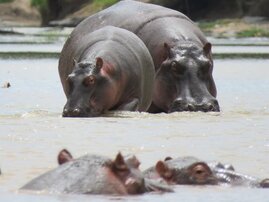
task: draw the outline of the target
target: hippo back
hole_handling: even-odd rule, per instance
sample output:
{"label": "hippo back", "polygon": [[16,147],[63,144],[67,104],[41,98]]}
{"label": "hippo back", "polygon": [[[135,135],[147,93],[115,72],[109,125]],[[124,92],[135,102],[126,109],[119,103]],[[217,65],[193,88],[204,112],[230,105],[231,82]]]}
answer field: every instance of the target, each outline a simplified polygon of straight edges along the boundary
{"label": "hippo back", "polygon": [[170,9],[155,5],[149,4],[128,0],[124,1],[121,1],[106,9],[99,12],[94,15],[90,16],[81,22],[73,31],[67,40],[61,52],[59,64],[59,71],[61,75],[62,70],[62,66],[68,66],[68,64],[72,64],[72,62],[75,49],[81,44],[81,40],[85,35],[103,27],[109,25],[118,27],[126,29],[136,34],[147,24],[154,20],[165,17],[173,17],[182,19],[186,20],[191,23],[192,22],[188,17],[181,13]]}
{"label": "hippo back", "polygon": [[[96,193],[100,190],[97,183],[98,181],[100,185],[107,183],[108,181],[102,173],[100,169],[104,169],[109,164],[111,160],[105,157],[93,155],[86,155],[73,161],[68,162],[34,179],[22,187],[21,189],[25,190],[29,190],[44,191],[52,193],[70,193],[79,194]],[[110,190],[103,190],[104,193]],[[111,187],[110,185],[106,187]],[[113,193],[115,192],[111,191]]]}

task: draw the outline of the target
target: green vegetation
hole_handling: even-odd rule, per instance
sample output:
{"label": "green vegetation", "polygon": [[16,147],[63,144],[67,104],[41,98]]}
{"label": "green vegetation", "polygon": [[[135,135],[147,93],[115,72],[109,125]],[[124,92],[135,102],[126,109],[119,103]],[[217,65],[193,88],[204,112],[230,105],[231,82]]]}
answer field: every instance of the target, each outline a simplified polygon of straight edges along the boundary
{"label": "green vegetation", "polygon": [[269,37],[269,31],[263,30],[265,29],[257,28],[250,28],[245,30],[244,30],[237,33],[237,37]]}
{"label": "green vegetation", "polygon": [[217,27],[228,25],[229,23],[234,22],[230,19],[220,19],[222,20],[208,21],[202,21],[198,23],[198,26],[205,32],[209,32],[213,29]]}
{"label": "green vegetation", "polygon": [[0,3],[5,3],[12,2],[14,0],[0,0]]}
{"label": "green vegetation", "polygon": [[46,9],[47,7],[47,0],[31,0],[31,5],[40,9]]}
{"label": "green vegetation", "polygon": [[92,5],[93,9],[97,11],[110,6],[114,4],[120,0],[93,0]]}

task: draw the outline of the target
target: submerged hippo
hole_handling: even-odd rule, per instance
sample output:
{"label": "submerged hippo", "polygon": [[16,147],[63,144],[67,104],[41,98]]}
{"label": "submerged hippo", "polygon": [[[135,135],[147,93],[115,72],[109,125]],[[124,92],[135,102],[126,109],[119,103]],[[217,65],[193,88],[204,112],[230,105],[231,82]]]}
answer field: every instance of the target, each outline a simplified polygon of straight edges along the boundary
{"label": "submerged hippo", "polygon": [[112,160],[106,157],[97,155],[86,155],[74,160],[67,150],[62,150],[58,156],[58,159],[60,166],[34,179],[20,189],[27,190],[44,191],[52,193],[61,193],[84,194],[114,194],[119,195],[136,194],[140,194],[151,191],[172,191],[169,187],[150,179],[145,179],[139,169],[139,161],[134,157],[126,159],[119,153],[114,160]]}
{"label": "submerged hippo", "polygon": [[216,98],[217,92],[214,81],[212,76],[213,66],[211,51],[211,45],[197,26],[187,17],[181,13],[173,10],[156,5],[127,0],[121,1],[106,9],[94,15],[87,18],[83,21],[75,28],[66,42],[63,49],[62,54],[64,61],[60,61],[61,66],[67,66],[72,63],[72,58],[75,53],[74,47],[76,47],[83,43],[83,36],[101,27],[108,25],[112,25],[126,29],[136,34],[145,44],[150,52],[154,62],[156,75],[154,87],[153,100],[151,107],[148,111],[153,113],[162,112],[187,111],[219,111],[219,106]]}
{"label": "submerged hippo", "polygon": [[169,158],[164,161],[158,161],[156,165],[148,169],[143,172],[145,177],[152,179],[161,179],[165,180],[169,184],[178,184],[201,185],[216,185],[223,184],[243,186],[258,187],[266,188],[269,187],[269,179],[261,180],[245,175],[235,172],[233,167],[231,165],[227,165],[220,163],[210,163],[208,164],[194,157],[184,157],[182,158],[177,158],[175,159]]}
{"label": "submerged hippo", "polygon": [[97,116],[103,113],[107,110],[119,110],[142,111],[146,111],[150,106],[152,99],[154,80],[154,65],[151,56],[143,42],[134,34],[126,30],[117,27],[107,26],[93,32],[88,32],[81,35],[76,41],[76,43],[69,46],[64,46],[59,61],[59,72],[64,91],[67,97],[67,102],[62,113],[64,117],[88,117]]}

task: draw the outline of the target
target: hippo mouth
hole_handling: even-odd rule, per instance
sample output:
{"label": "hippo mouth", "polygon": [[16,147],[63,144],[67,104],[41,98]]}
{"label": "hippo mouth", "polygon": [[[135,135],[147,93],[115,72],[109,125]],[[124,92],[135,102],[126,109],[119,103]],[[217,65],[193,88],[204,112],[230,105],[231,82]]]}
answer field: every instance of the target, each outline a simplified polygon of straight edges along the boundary
{"label": "hippo mouth", "polygon": [[62,115],[64,117],[74,117],[81,118],[85,117],[83,118],[90,117],[96,117],[100,115],[101,113],[101,112],[94,110],[86,109],[84,110],[79,108],[71,109],[64,108]]}
{"label": "hippo mouth", "polygon": [[173,102],[170,107],[168,113],[177,112],[181,112],[185,111],[196,112],[200,111],[203,112],[219,112],[220,110],[219,105],[217,101],[218,100],[214,100],[210,102],[202,104],[187,103],[181,100],[177,100]]}

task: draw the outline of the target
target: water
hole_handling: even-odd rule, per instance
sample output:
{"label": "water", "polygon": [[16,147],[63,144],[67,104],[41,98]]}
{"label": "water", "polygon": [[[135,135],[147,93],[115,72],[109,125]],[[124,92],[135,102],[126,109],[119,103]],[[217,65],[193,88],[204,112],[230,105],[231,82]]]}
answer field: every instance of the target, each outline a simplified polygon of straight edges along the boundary
{"label": "water", "polygon": [[269,177],[268,155],[269,151],[269,91],[268,67],[269,59],[252,59],[214,60],[214,77],[218,91],[218,98],[222,111],[218,113],[194,113],[190,112],[154,115],[146,113],[126,112],[110,113],[98,118],[61,118],[61,112],[66,100],[59,79],[57,67],[58,59],[0,59],[0,85],[7,81],[11,83],[11,89],[0,88],[0,167],[2,171],[0,178],[0,201],[86,201],[90,200],[97,201],[119,200],[124,201],[200,201],[204,202],[213,201],[268,201],[269,195],[268,190],[239,187],[233,188],[228,187],[210,186],[201,187],[181,186],[175,187],[175,193],[163,194],[147,194],[140,196],[121,197],[107,196],[48,195],[40,193],[28,193],[17,190],[28,181],[40,174],[57,166],[56,159],[58,152],[63,148],[69,149],[76,158],[87,153],[106,155],[112,158],[120,151],[124,154],[133,153],[141,160],[141,169],[145,169],[167,156],[178,157],[176,156],[192,155],[208,161],[216,160],[226,163],[231,163],[239,172],[262,178]]}

